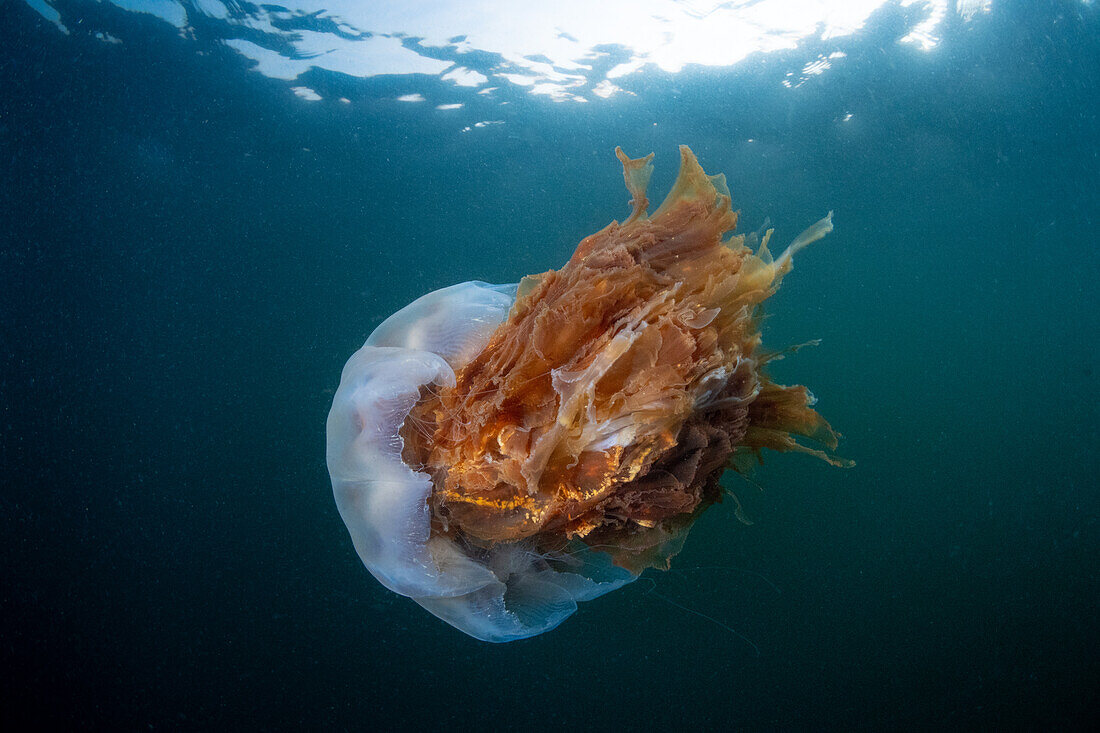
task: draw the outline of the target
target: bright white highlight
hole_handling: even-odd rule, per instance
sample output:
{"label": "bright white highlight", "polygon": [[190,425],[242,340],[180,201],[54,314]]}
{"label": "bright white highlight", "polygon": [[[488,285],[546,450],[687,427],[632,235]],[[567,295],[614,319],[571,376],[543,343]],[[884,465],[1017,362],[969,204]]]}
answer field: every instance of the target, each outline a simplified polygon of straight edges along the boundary
{"label": "bright white highlight", "polygon": [[[913,24],[899,41],[928,52],[939,43],[939,31],[952,9],[965,21],[990,12],[993,0],[663,0],[559,0],[553,3],[518,3],[507,0],[486,0],[474,3],[421,0],[366,2],[355,0],[284,0],[280,4],[229,5],[227,0],[109,0],[122,9],[154,15],[190,34],[192,15],[213,18],[227,31],[223,43],[255,63],[255,70],[267,76],[292,81],[313,67],[361,78],[385,75],[429,74],[472,89],[509,85],[555,101],[585,102],[612,97],[624,91],[616,81],[650,67],[674,74],[692,66],[731,67],[752,55],[794,49],[808,39],[830,40],[859,34],[876,11],[893,1],[911,13]],[[792,72],[783,84],[794,89],[830,67],[836,53],[813,61],[798,74]],[[61,17],[48,0],[26,0],[30,6],[64,31]],[[499,59],[487,68],[471,68],[474,57]]]}
{"label": "bright white highlight", "polygon": [[320,101],[322,98],[316,91],[308,87],[302,86],[296,86],[291,88],[295,95],[304,100],[309,101]]}

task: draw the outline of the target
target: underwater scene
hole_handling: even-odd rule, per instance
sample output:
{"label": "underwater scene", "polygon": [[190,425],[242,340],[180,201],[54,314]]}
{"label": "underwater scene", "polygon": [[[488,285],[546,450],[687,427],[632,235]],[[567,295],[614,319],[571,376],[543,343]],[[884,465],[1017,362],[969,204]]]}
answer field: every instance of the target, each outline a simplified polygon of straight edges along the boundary
{"label": "underwater scene", "polygon": [[7,0],[0,4],[0,633],[4,722],[19,729],[658,730],[1092,729],[1100,680],[1100,469],[1097,372],[1100,329],[1100,5],[1091,0],[563,0],[559,3],[329,0]]}

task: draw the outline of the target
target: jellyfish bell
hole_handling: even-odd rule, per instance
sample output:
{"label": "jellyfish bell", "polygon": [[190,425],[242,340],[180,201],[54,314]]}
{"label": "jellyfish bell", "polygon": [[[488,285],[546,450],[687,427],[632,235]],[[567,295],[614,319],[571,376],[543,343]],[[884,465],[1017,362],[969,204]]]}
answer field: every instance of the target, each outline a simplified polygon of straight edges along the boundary
{"label": "jellyfish bell", "polygon": [[433,387],[453,387],[456,369],[461,369],[486,343],[513,303],[515,287],[470,281],[427,294],[384,321],[345,365],[327,422],[327,460],[336,503],[364,566],[388,589],[411,598],[442,619],[474,637],[488,641],[505,641],[531,636],[551,629],[576,610],[576,602],[594,598],[634,579],[633,575],[598,557],[577,559],[578,553],[545,554],[520,541],[480,549],[432,529],[431,478],[404,459],[402,429],[423,392]]}
{"label": "jellyfish bell", "polygon": [[[681,147],[681,168],[671,193],[651,216],[646,193],[653,155],[633,160],[617,149],[633,208],[630,216],[582,240],[565,266],[506,286],[471,281],[428,293],[385,320],[347,362],[327,421],[327,459],[336,503],[362,562],[378,581],[473,637],[494,643],[529,637],[555,628],[583,602],[624,586],[650,567],[667,567],[697,516],[721,498],[720,475],[766,449],[804,451],[841,466],[830,453],[839,437],[815,411],[807,388],[772,383],[763,368],[771,355],[761,350],[757,311],[790,269],[792,254],[831,231],[831,214],[807,229],[776,259],[768,251],[769,229],[754,252],[733,230],[737,220],[723,176],[706,176],[688,147]],[[807,447],[796,435],[823,446]]]}

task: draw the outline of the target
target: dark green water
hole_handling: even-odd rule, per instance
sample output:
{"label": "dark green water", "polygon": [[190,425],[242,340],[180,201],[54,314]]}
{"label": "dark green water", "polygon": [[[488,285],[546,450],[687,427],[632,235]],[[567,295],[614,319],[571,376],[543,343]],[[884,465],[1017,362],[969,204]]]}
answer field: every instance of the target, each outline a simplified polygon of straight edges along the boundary
{"label": "dark green water", "polygon": [[[621,729],[1086,728],[1098,685],[1098,391],[1100,168],[1100,16],[1090,3],[1000,2],[978,24],[948,24],[942,45],[929,55],[895,44],[904,11],[891,6],[843,45],[847,64],[794,90],[779,83],[816,45],[722,70],[641,73],[622,85],[639,93],[585,105],[559,105],[515,91],[507,106],[468,93],[453,113],[393,100],[414,90],[443,102],[460,92],[432,77],[357,80],[317,71],[302,77],[326,99],[309,105],[223,47],[204,47],[151,17],[72,3],[66,36],[20,2],[0,4],[0,637],[1,720],[98,728]],[[728,502],[700,520],[673,568],[588,604],[551,634],[500,646],[473,641],[380,586],[361,566],[333,503],[324,458],[324,422],[343,363],[381,319],[423,292],[467,279],[508,282],[561,264],[581,237],[629,213],[614,145],[634,155],[656,152],[653,198],[672,184],[680,142],[691,146],[708,172],[725,172],[748,231],[770,216],[783,243],[831,209],[837,230],[801,256],[768,311],[767,344],[823,340],[776,365],[781,380],[808,384],[857,467],[838,470],[803,456],[769,455],[751,485],[730,479],[754,525],[739,524]],[[486,118],[506,123],[462,134],[461,127]],[[108,30],[125,42],[105,45],[89,29]]]}

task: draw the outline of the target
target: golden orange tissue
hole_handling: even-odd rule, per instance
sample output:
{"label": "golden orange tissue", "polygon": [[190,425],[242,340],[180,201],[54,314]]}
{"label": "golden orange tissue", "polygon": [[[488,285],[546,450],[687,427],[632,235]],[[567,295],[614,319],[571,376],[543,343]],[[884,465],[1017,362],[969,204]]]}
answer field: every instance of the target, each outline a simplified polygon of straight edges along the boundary
{"label": "golden orange tissue", "polygon": [[815,410],[807,388],[774,384],[762,369],[775,354],[760,349],[759,307],[777,288],[798,250],[832,231],[831,213],[800,234],[777,258],[769,253],[770,230],[757,242],[732,233],[738,220],[723,176],[707,176],[688,147],[681,147],[680,172],[671,192],[651,215],[646,194],[653,155],[632,160],[617,148],[633,209],[629,217],[583,239],[566,265],[507,287],[468,282],[426,295],[382,323],[346,366],[328,420],[328,461],[336,501],[362,561],[377,579],[472,636],[489,641],[508,641],[549,631],[576,610],[576,604],[620,587],[650,567],[667,568],[699,513],[723,496],[718,480],[726,468],[744,468],[765,449],[807,451],[836,465],[837,434]]}

